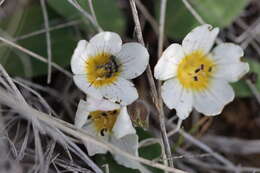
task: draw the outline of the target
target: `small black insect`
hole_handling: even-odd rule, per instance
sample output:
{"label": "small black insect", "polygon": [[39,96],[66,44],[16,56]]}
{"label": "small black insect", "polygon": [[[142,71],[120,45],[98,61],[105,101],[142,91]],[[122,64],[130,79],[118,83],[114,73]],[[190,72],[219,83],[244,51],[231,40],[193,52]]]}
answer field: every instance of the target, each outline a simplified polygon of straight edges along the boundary
{"label": "small black insect", "polygon": [[107,130],[108,129],[104,128],[103,129],[102,128],[100,132],[101,136],[105,136],[105,134],[104,134]]}
{"label": "small black insect", "polygon": [[105,117],[108,116],[107,113],[103,112],[100,114]]}
{"label": "small black insect", "polygon": [[202,69],[199,68],[195,70],[195,73],[197,73]]}
{"label": "small black insect", "polygon": [[202,71],[204,68],[204,64],[201,64],[201,67],[200,67]]}

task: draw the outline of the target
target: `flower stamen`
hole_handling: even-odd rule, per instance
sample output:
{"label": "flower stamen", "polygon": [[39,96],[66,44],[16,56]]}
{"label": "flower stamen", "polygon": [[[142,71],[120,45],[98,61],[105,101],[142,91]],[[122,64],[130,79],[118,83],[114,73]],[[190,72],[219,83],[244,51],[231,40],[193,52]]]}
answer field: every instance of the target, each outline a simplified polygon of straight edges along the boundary
{"label": "flower stamen", "polygon": [[195,51],[190,54],[185,56],[182,60],[178,66],[177,75],[177,77],[184,88],[188,89],[197,90],[203,90],[207,88],[212,77],[212,71],[215,64],[212,59],[211,59],[201,51]]}
{"label": "flower stamen", "polygon": [[111,133],[118,115],[119,114],[119,110],[114,110],[110,111],[96,111],[90,112],[89,116],[88,117],[92,122],[96,130],[101,136],[105,136],[105,132]]}

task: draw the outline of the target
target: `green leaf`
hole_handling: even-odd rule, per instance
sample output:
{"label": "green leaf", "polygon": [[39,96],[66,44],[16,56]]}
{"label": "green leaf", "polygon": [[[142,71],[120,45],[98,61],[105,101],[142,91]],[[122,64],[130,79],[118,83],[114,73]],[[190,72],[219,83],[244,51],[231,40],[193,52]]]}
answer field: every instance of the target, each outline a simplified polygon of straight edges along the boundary
{"label": "green leaf", "polygon": [[[139,154],[140,156],[149,160],[152,160],[160,157],[161,155],[161,148],[160,144],[153,144],[148,146],[139,148]],[[143,128],[137,128],[137,133],[139,137],[139,141],[146,140],[144,139],[155,137],[148,131],[143,130]],[[153,173],[161,173],[164,172],[158,169],[149,167],[150,171],[151,169]]]}
{"label": "green leaf", "polygon": [[[93,1],[93,4],[97,19],[102,28],[106,31],[111,31],[121,33],[123,33],[125,26],[125,21],[122,12],[121,12],[116,0],[97,0]],[[81,18],[85,20],[85,21],[89,23],[85,17],[67,1],[48,1],[49,5],[60,14],[66,18],[69,19],[77,19]],[[81,0],[79,1],[78,1],[82,8],[86,10],[87,11],[89,11],[87,4],[88,4],[87,0]],[[85,29],[90,27],[91,25],[90,24],[83,29]]]}
{"label": "green leaf", "polygon": [[[235,91],[237,97],[248,97],[252,96],[252,93],[244,80],[240,80],[239,82],[232,84],[233,87]],[[260,63],[258,61],[250,59],[246,59],[246,62],[248,62],[250,67],[250,72],[255,73],[257,75],[257,79],[255,84],[258,90],[260,91]]]}
{"label": "green leaf", "polygon": [[213,25],[221,27],[225,27],[231,24],[231,22],[235,20],[237,16],[239,16],[249,1],[247,0],[192,0],[191,3],[198,12],[206,22],[208,22]]}
{"label": "green leaf", "polygon": [[176,38],[178,39],[183,37],[193,28],[197,25],[199,24],[185,7],[182,2],[181,0],[169,0],[167,5],[166,18],[166,23],[165,30],[166,28],[166,33],[169,37]]}
{"label": "green leaf", "polygon": [[114,173],[140,173],[140,171],[133,169],[124,167],[124,166],[117,164],[117,163],[113,158],[111,154],[99,155],[101,154],[94,156],[95,160],[95,162],[99,165],[100,165],[101,168],[102,166],[104,171],[105,169],[104,170],[105,165],[108,165],[109,167],[109,172]]}
{"label": "green leaf", "polygon": [[[139,173],[140,171],[128,168],[127,168],[116,163],[111,155],[111,154],[102,155],[100,154],[95,156],[94,155],[95,161],[96,163],[101,166],[102,166],[108,163],[110,172],[115,173],[123,173],[121,172],[128,173]],[[145,159],[151,160],[160,157],[161,153],[161,148],[159,144],[155,144],[145,147],[143,147],[139,149],[139,153],[140,157],[147,158]],[[141,141],[145,139],[153,137],[150,132],[146,131],[145,131],[141,128],[137,128],[137,133],[139,137],[139,141]],[[161,173],[164,171],[161,171],[161,170],[149,167],[150,171],[154,173]]]}
{"label": "green leaf", "polygon": [[[14,48],[10,49],[6,49],[10,52],[4,54],[3,58],[0,59],[0,61],[11,75],[14,75],[30,77],[46,74],[47,72],[47,64],[44,63],[19,51]],[[71,56],[75,47],[77,40],[75,40],[75,35],[73,29],[69,28],[65,28],[57,30],[51,32],[52,49],[52,53],[53,61],[63,67],[67,66],[70,62]],[[38,30],[44,28],[44,23],[42,15],[42,11],[39,4],[35,4],[26,8],[20,20],[18,21],[14,17],[12,20],[8,19],[2,23],[8,24],[18,22],[19,28],[16,28],[16,32],[6,32],[14,37],[25,34],[33,32]],[[20,45],[42,56],[47,57],[46,41],[45,34],[35,36],[16,42]],[[57,20],[61,20],[60,16],[55,12],[49,9],[48,13],[50,24]],[[1,48],[0,53],[2,54],[4,50]]]}
{"label": "green leaf", "polygon": [[[205,22],[210,24],[214,26],[223,27],[230,25],[235,18],[240,14],[247,4],[248,0],[190,0],[190,2],[193,7],[198,13],[205,21]],[[177,39],[183,38],[190,30],[199,24],[182,2],[182,0],[169,0],[167,5],[166,18],[166,32],[168,36]],[[159,13],[159,2],[158,0],[157,8]]]}

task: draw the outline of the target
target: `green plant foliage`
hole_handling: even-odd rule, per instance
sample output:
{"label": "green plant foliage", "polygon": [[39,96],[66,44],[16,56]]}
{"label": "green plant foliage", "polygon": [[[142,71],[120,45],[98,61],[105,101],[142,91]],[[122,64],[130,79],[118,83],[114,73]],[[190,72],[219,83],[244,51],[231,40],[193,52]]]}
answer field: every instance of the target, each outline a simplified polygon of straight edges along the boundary
{"label": "green plant foliage", "polygon": [[[22,10],[21,10],[14,15],[0,22],[0,26],[8,36],[15,37],[33,32],[44,28],[44,22],[41,7],[39,3],[34,3]],[[16,75],[30,77],[47,74],[47,64],[41,62],[15,49],[11,49],[6,46],[2,46],[0,50],[0,56],[1,54],[0,62],[7,70],[12,75]],[[57,30],[51,32],[52,52],[53,61],[63,67],[68,66],[70,62],[71,56],[79,38],[75,37],[74,29],[72,28],[65,28]],[[109,30],[117,32],[123,32],[124,26],[124,20],[115,0],[100,0],[94,2],[95,9],[97,17],[100,23],[105,30]],[[47,1],[52,8],[48,8],[48,14],[50,25],[51,26],[57,25],[60,20],[64,22],[64,18],[68,20],[84,18],[67,1]],[[42,56],[47,58],[46,40],[45,33],[40,35],[35,36],[16,42],[20,45]],[[85,31],[89,29],[94,29],[88,24],[86,25],[81,25],[82,30]],[[86,10],[87,1],[80,1],[80,2]]]}
{"label": "green plant foliage", "polygon": [[[191,0],[189,1],[194,8],[205,21],[205,22],[213,25],[214,26],[223,27],[227,26],[232,23],[233,20],[240,14],[243,9],[247,4],[248,0]],[[167,35],[175,39],[179,39],[184,37],[190,30],[200,24],[196,20],[188,10],[183,3],[182,0],[169,0],[167,5],[166,22],[166,31]],[[158,13],[159,15],[159,1],[157,5]]]}
{"label": "green plant foliage", "polygon": [[[17,50],[12,48],[13,49],[1,49],[0,52],[3,56],[0,60],[1,64],[5,67],[10,74],[15,75],[30,77],[46,74],[47,72],[47,64],[44,63]],[[75,39],[75,34],[71,28],[66,28],[57,30],[51,32],[52,49],[52,53],[53,61],[54,62],[62,66],[66,66],[70,63],[70,59],[77,42]],[[13,37],[33,32],[44,28],[44,23],[41,8],[39,4],[35,4],[26,8],[21,18],[18,22],[16,18],[6,19],[3,24],[17,23],[18,27],[17,27],[15,32],[11,32],[7,33]],[[16,42],[20,45],[42,56],[47,57],[46,41],[45,34],[35,36]],[[50,22],[54,21],[58,19],[60,20],[60,16],[53,11],[49,9],[49,18]]]}
{"label": "green plant foliage", "polygon": [[[125,26],[125,21],[122,13],[119,8],[116,0],[94,0],[93,3],[94,8],[97,18],[98,21],[102,28],[107,31],[112,31],[120,33],[123,33]],[[69,19],[77,19],[81,18],[86,21],[89,25],[82,26],[85,27],[92,27],[87,20],[85,16],[84,16],[76,9],[66,0],[67,1],[48,1],[49,5],[60,14],[66,18]],[[88,4],[87,0],[80,0],[78,1],[82,8],[83,8],[88,11],[90,11],[87,5],[89,5]]]}
{"label": "green plant foliage", "polygon": [[[244,80],[240,80],[240,81],[233,84],[232,85],[235,91],[237,97],[248,97],[252,96],[252,93]],[[255,73],[257,75],[257,79],[255,84],[258,90],[260,91],[260,63],[258,61],[250,59],[246,59],[247,63],[248,62],[250,66],[250,71],[251,73]]]}
{"label": "green plant foliage", "polygon": [[95,162],[99,165],[101,166],[99,167],[103,167],[103,170],[105,170],[105,166],[106,164],[109,168],[109,172],[114,173],[140,173],[140,171],[133,169],[124,167],[124,166],[117,164],[117,163],[113,158],[111,154],[106,154],[104,155],[97,155],[93,158],[95,158]]}
{"label": "green plant foliage", "polygon": [[[116,163],[110,153],[105,155],[97,155],[94,157],[96,162],[97,162],[100,166],[108,164],[110,172],[117,173],[139,173],[140,171],[128,168],[127,168]],[[140,157],[147,158],[145,159],[152,160],[156,158],[159,158],[161,154],[161,148],[159,144],[155,144],[145,147],[143,147],[139,149],[139,153]],[[141,141],[145,139],[153,137],[148,131],[145,131],[141,128],[137,128],[137,133],[139,137],[139,141]],[[153,168],[148,168],[154,173],[162,173],[163,171]]]}

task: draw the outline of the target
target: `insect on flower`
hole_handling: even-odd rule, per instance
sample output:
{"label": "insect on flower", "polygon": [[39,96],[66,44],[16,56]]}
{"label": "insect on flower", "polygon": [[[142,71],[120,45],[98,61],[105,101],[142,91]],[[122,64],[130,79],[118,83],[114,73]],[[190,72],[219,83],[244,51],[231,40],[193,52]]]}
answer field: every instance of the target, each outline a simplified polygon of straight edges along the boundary
{"label": "insect on flower", "polygon": [[221,113],[225,105],[234,99],[234,91],[228,82],[236,82],[245,74],[249,71],[249,63],[241,62],[240,58],[244,55],[243,49],[239,46],[232,43],[223,43],[217,46],[210,52],[219,31],[218,27],[213,29],[211,25],[205,24],[194,29],[184,38],[182,45],[176,44],[170,45],[163,53],[159,61],[155,67],[154,74],[155,78],[165,81],[162,86],[162,97],[164,102],[170,109],[175,108],[180,119],[184,119],[187,118],[193,107],[198,111],[206,115],[216,115]]}
{"label": "insect on flower", "polygon": [[[90,135],[102,141],[106,141],[127,152],[133,155],[138,156],[138,137],[128,114],[126,106],[121,107],[120,105],[114,103],[107,100],[94,98],[95,97],[88,96],[86,101],[81,100],[78,106],[75,119],[75,127],[83,129]],[[134,169],[139,169],[141,172],[148,173],[147,169],[143,167],[140,163],[136,162],[118,154],[113,154],[114,159],[120,164]],[[89,142],[84,142],[85,145],[90,156],[101,153],[106,153],[107,150]]]}
{"label": "insect on flower", "polygon": [[149,61],[149,54],[145,47],[138,43],[127,43],[122,45],[122,40],[118,34],[111,32],[102,32],[94,36],[89,42],[83,40],[79,41],[71,60],[71,68],[74,74],[74,82],[81,90],[88,94],[98,98],[105,98],[122,105],[126,105],[130,104],[138,98],[138,94],[136,89],[130,80],[137,77],[143,73]]}

